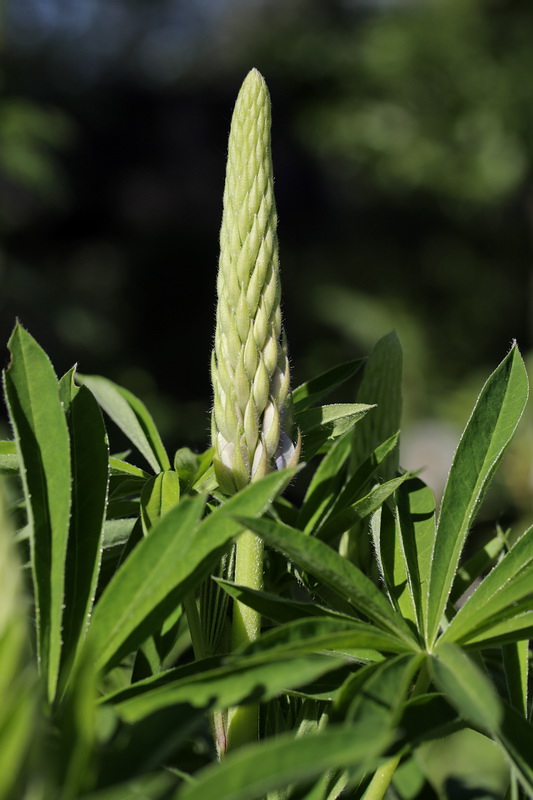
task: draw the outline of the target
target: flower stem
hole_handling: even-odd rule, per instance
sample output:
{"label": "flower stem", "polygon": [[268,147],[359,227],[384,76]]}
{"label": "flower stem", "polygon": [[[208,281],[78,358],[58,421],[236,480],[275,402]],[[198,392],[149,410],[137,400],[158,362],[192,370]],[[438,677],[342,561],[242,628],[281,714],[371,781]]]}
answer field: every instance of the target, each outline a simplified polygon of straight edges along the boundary
{"label": "flower stem", "polygon": [[397,755],[388,760],[377,769],[361,800],[382,800],[390,784],[401,759],[401,755]]}
{"label": "flower stem", "polygon": [[[237,541],[235,567],[235,582],[253,589],[261,590],[263,586],[263,540],[250,531],[244,530]],[[245,743],[257,740],[259,732],[259,706],[255,704],[248,704],[231,710],[228,717],[227,736],[227,749],[233,749]],[[256,640],[260,634],[261,624],[261,615],[257,612],[236,600],[233,610],[232,644],[233,649],[247,644]]]}

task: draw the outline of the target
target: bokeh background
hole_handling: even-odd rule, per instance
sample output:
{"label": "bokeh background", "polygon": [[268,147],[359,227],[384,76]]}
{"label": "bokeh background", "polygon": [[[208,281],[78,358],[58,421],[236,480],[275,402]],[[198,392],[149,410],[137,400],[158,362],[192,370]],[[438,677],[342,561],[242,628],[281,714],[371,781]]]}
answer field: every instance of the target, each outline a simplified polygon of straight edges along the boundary
{"label": "bokeh background", "polygon": [[[101,373],[139,394],[149,405],[170,447],[207,445],[210,396],[208,369],[214,317],[214,294],[227,137],[233,104],[242,79],[252,66],[259,68],[270,86],[274,112],[273,145],[286,322],[296,383],[341,361],[366,354],[379,337],[395,327],[405,351],[406,426],[404,464],[428,467],[427,478],[438,489],[479,387],[516,338],[526,356],[532,346],[533,183],[533,5],[530,0],[7,0],[3,13],[0,115],[0,338],[4,365],[8,358],[5,344],[17,315],[49,353],[59,373],[77,362],[82,373]],[[494,502],[494,515],[531,512],[531,426],[523,425]]]}

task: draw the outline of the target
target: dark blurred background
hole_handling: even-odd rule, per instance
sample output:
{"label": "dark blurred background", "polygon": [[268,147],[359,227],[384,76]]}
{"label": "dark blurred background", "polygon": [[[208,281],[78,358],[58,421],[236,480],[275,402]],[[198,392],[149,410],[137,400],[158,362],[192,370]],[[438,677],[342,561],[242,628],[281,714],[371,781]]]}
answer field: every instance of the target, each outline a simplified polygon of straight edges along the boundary
{"label": "dark blurred background", "polygon": [[[208,368],[214,318],[214,294],[227,137],[233,104],[244,76],[253,65],[266,76],[273,102],[273,142],[285,315],[295,384],[338,362],[366,354],[377,339],[395,327],[404,346],[406,381],[406,462],[433,463],[437,483],[482,382],[517,338],[524,354],[530,352],[533,324],[531,286],[533,254],[533,5],[530,0],[9,0],[4,10],[0,112],[0,334],[5,344],[17,315],[50,355],[59,373],[78,361],[81,372],[103,374],[139,394],[148,404],[170,446],[206,446],[210,397]],[[508,490],[521,505],[530,497],[532,432],[526,427],[515,450]]]}

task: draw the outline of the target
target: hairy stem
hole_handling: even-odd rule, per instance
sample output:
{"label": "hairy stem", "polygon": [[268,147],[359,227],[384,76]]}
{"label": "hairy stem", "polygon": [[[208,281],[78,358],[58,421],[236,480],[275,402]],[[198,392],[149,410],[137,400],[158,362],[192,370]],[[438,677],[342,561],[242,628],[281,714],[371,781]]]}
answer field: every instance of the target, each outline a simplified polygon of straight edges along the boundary
{"label": "hairy stem", "polygon": [[[246,529],[240,536],[236,544],[235,582],[253,589],[262,589],[263,583],[263,540]],[[259,731],[259,706],[255,704],[249,704],[231,710],[228,717],[227,734],[227,749],[231,749],[245,743],[257,740]],[[256,640],[260,634],[261,624],[261,615],[238,601],[234,603],[233,614],[232,639],[233,649],[250,643]]]}

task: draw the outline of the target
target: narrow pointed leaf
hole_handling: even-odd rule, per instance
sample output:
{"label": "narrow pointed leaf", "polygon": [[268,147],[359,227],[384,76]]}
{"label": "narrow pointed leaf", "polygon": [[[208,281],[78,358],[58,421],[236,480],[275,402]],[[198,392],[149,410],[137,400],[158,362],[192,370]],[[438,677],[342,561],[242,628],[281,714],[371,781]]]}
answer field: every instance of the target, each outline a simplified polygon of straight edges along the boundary
{"label": "narrow pointed leaf", "polygon": [[[377,409],[360,423],[353,441],[352,468],[355,468],[365,460],[379,444],[389,438],[400,429],[402,406],[402,380],[403,358],[400,342],[395,332],[391,332],[377,342],[365,365],[363,377],[357,395],[358,403],[376,403]],[[394,454],[389,457],[386,467],[388,471],[382,476],[386,479],[393,478],[399,466],[399,446],[395,447]]]}
{"label": "narrow pointed leaf", "polygon": [[62,659],[64,663],[72,657],[85,634],[93,604],[100,563],[108,487],[109,471],[108,465],[109,457],[107,438],[100,408],[90,391],[84,387],[75,387],[72,370],[60,381],[60,395],[69,428],[71,447],[71,466],[73,486],[73,497],[65,571],[65,607],[63,619],[63,648]]}
{"label": "narrow pointed leaf", "polygon": [[180,496],[180,483],[178,475],[174,470],[168,470],[162,472],[148,480],[144,486],[141,496],[141,516],[144,533],[146,535],[156,522],[171,508],[179,502]]}
{"label": "narrow pointed leaf", "polygon": [[343,468],[349,457],[351,450],[351,433],[349,432],[337,439],[323,459],[315,472],[307,490],[301,509],[299,517],[299,525],[307,532],[312,529],[317,520],[324,514],[329,505],[332,505],[344,478]]}
{"label": "narrow pointed leaf", "polygon": [[205,708],[211,711],[227,709],[240,704],[264,702],[284,691],[302,686],[337,668],[343,663],[342,659],[315,654],[295,655],[289,657],[267,655],[262,659],[233,660],[230,665],[207,671],[150,688],[129,698],[121,699],[120,695],[113,700],[114,708],[121,718],[131,724],[159,710],[183,703]]}
{"label": "narrow pointed leaf", "polygon": [[499,699],[484,673],[479,670],[460,648],[450,643],[445,643],[439,647],[431,661],[431,666],[435,682],[465,719],[484,730],[499,743],[516,772],[521,783],[529,794],[533,794],[533,727],[513,708]]}
{"label": "narrow pointed leaf", "polygon": [[403,553],[408,587],[415,610],[418,627],[420,631],[424,630],[427,611],[427,596],[431,565],[431,555],[434,544],[436,531],[435,520],[435,498],[432,490],[417,478],[412,478],[399,487],[398,496],[397,533]]}
{"label": "narrow pointed leaf", "polygon": [[295,414],[295,423],[300,430],[303,438],[302,451],[302,459],[307,462],[329,440],[334,439],[352,429],[355,424],[369,411],[375,407],[371,405],[359,404],[335,404],[306,409],[299,413]]}
{"label": "narrow pointed leaf", "polygon": [[319,650],[352,651],[357,650],[374,650],[394,653],[413,652],[411,648],[398,637],[380,630],[376,626],[360,621],[322,616],[317,618],[310,618],[289,622],[263,634],[258,640],[243,648],[243,653],[254,654],[261,652],[311,652]]}
{"label": "narrow pointed leaf", "polygon": [[157,473],[162,470],[168,470],[171,466],[160,436],[152,417],[142,402],[130,392],[109,380],[99,376],[89,376],[77,374],[75,379],[90,389],[103,409],[134,445],[144,457],[152,469]]}
{"label": "narrow pointed leaf", "polygon": [[468,530],[480,502],[522,414],[528,395],[528,384],[526,371],[518,349],[515,344],[509,353],[485,384],[461,439],[451,468],[443,497],[433,553],[428,602],[427,636],[430,643],[434,642],[450,592]]}
{"label": "narrow pointed leaf", "polygon": [[378,763],[379,757],[391,741],[389,733],[362,730],[359,726],[332,726],[324,732],[295,739],[292,733],[247,746],[227,756],[222,763],[207,768],[196,775],[197,781],[179,791],[173,800],[253,800],[277,789],[281,789],[300,780],[308,780],[332,769],[349,768],[353,780]]}
{"label": "narrow pointed leaf", "polygon": [[250,529],[264,538],[266,542],[282,552],[299,566],[308,571],[352,604],[355,608],[382,628],[396,635],[413,648],[417,646],[408,626],[392,607],[376,586],[357,568],[324,543],[297,530],[269,519],[245,519],[241,517],[241,521]]}
{"label": "narrow pointed leaf", "polygon": [[479,631],[472,631],[468,636],[463,643],[469,647],[484,647],[507,643],[516,642],[526,639],[528,640],[533,638],[533,610],[522,612],[515,612],[515,616],[501,620],[497,619],[493,621],[489,620],[483,628]]}
{"label": "narrow pointed leaf", "polygon": [[476,634],[483,625],[502,611],[507,610],[509,617],[514,616],[515,604],[529,596],[533,599],[533,527],[531,527],[515,544],[469,597],[453,619],[442,637],[442,641],[467,641],[470,633]]}
{"label": "narrow pointed leaf", "polygon": [[273,473],[239,492],[197,526],[205,501],[203,497],[185,497],[161,519],[148,536],[136,546],[107,586],[95,609],[89,635],[94,652],[98,654],[98,664],[101,669],[114,663],[153,633],[198,582],[214,569],[220,558],[222,549],[242,530],[242,525],[234,518],[233,514],[260,514],[297,472],[297,468]]}
{"label": "narrow pointed leaf", "polygon": [[335,515],[331,515],[314,533],[316,537],[326,541],[331,541],[347,530],[353,525],[374,513],[401,485],[405,481],[411,477],[410,473],[405,473],[400,476],[382,484],[378,484],[371,489],[368,494],[346,509]]}
{"label": "narrow pointed leaf", "polygon": [[322,616],[346,620],[351,618],[312,602],[304,602],[289,600],[267,592],[255,590],[245,586],[236,584],[216,578],[218,584],[233,598],[258,611],[261,615],[279,623],[290,622],[301,618]]}
{"label": "narrow pointed leaf", "polygon": [[29,333],[17,324],[8,344],[12,359],[4,375],[4,384],[10,419],[14,430],[30,529],[31,561],[35,595],[38,651],[40,668],[44,678],[48,699],[53,701],[57,685],[61,647],[62,607],[64,600],[64,574],[67,545],[71,496],[70,452],[67,424],[60,402],[58,382],[48,357]]}
{"label": "narrow pointed leaf", "polygon": [[205,499],[199,496],[193,499],[186,498],[166,515],[145,539],[136,546],[111,580],[95,607],[87,641],[96,657],[98,667],[103,668],[113,660],[117,660],[146,639],[153,630],[143,631],[143,625],[165,601],[175,588],[183,574],[180,565],[204,508]]}
{"label": "narrow pointed leaf", "polygon": [[[510,702],[510,703],[525,719],[528,713],[529,653],[529,641],[526,639],[505,645],[502,649],[503,662]],[[533,626],[533,610],[531,614]]]}
{"label": "narrow pointed leaf", "polygon": [[430,666],[436,685],[450,700],[463,717],[484,730],[491,732],[498,728],[503,718],[503,711],[501,703],[492,685],[486,676],[462,650],[455,645],[445,643],[440,645],[430,661]]}
{"label": "narrow pointed leaf", "polygon": [[337,366],[329,370],[315,378],[297,387],[292,393],[292,400],[294,404],[295,412],[299,412],[318,402],[339,387],[356,374],[363,364],[365,359],[357,359]]}

